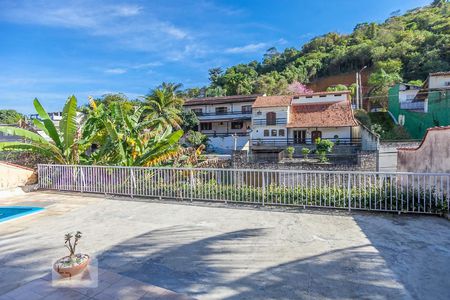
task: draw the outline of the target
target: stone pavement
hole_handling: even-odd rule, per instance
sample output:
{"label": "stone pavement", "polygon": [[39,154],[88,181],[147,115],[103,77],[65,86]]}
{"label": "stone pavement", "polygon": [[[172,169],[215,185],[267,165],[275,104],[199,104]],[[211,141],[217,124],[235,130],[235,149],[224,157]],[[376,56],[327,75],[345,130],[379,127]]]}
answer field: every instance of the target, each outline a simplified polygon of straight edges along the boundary
{"label": "stone pavement", "polygon": [[64,299],[77,300],[86,300],[90,299],[95,300],[159,300],[195,300],[193,298],[180,294],[155,286],[115,273],[105,270],[99,270],[98,275],[98,283],[97,287],[69,287],[63,287],[64,283],[53,283],[51,274],[23,285],[7,293],[0,296],[0,300],[60,300]]}
{"label": "stone pavement", "polygon": [[[130,288],[122,281],[102,291],[108,300],[129,290],[130,300],[147,294],[146,286],[152,285],[202,300],[281,299],[420,299],[450,300],[450,221],[432,216],[355,213],[327,210],[307,210],[287,211],[283,209],[255,208],[141,199],[113,198],[100,195],[38,191],[21,195],[0,195],[0,205],[34,206],[45,207],[44,212],[0,225],[0,295],[26,288],[27,284],[44,286],[41,278],[50,272],[54,260],[67,254],[64,244],[64,233],[80,230],[83,236],[77,249],[97,260],[99,268],[134,279],[139,288]],[[66,300],[96,296],[90,290],[86,296],[79,291],[67,291]],[[47,297],[59,299],[61,291],[53,291]],[[39,289],[30,289],[34,294]]]}

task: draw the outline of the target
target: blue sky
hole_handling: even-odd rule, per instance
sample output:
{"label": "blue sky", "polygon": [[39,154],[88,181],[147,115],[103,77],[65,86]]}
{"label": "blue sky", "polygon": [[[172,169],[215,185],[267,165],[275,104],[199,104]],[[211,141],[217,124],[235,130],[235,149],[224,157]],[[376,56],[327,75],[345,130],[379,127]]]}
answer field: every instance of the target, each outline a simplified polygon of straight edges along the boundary
{"label": "blue sky", "polygon": [[113,92],[123,92],[133,99],[144,94],[162,82],[181,82],[185,87],[200,86],[208,83],[208,68],[220,66],[224,68],[237,63],[260,60],[266,49],[274,46],[281,50],[287,47],[299,47],[313,37],[332,31],[349,34],[358,22],[382,22],[395,10],[405,10],[428,4],[432,0],[303,0],[289,1],[281,0],[215,1],[209,0],[187,1],[127,1],[73,0],[69,1],[51,0],[0,0],[0,109],[15,109],[24,113],[33,113],[32,100],[36,96],[49,111],[60,110],[68,95],[75,94],[81,103],[86,103],[88,95],[97,96]]}

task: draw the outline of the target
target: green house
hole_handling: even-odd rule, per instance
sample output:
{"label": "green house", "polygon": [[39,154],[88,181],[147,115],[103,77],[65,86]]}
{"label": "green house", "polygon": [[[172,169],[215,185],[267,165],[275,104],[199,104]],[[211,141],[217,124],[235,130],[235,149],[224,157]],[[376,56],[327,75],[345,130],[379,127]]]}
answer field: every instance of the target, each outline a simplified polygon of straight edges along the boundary
{"label": "green house", "polygon": [[404,126],[405,128],[414,139],[419,139],[423,138],[428,128],[439,126],[445,126],[450,125],[450,72],[440,72],[438,73],[431,73],[422,87],[401,83],[390,88],[388,96],[389,98],[389,111],[400,125]]}

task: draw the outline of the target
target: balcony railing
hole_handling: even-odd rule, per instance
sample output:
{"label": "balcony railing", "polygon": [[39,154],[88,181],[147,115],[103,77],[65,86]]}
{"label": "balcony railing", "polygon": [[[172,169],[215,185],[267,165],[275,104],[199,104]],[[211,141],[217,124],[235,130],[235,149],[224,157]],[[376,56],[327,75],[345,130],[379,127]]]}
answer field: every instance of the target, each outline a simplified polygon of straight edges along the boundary
{"label": "balcony railing", "polygon": [[251,115],[252,113],[251,109],[250,111],[232,111],[214,112],[209,113],[201,112],[193,112],[198,116],[214,116],[233,115]]}
{"label": "balcony railing", "polygon": [[[252,146],[275,146],[279,147],[301,145],[314,144],[314,141],[310,138],[301,139],[291,138],[263,138],[259,139],[252,139]],[[335,143],[335,146],[341,145],[352,146],[357,146],[361,145],[361,138],[328,138],[322,137],[322,140],[330,140]]]}
{"label": "balcony railing", "polygon": [[231,133],[233,132],[225,133],[209,133],[201,132],[205,135],[209,137],[226,137],[235,136],[249,136],[249,133],[247,132],[241,132]]}
{"label": "balcony railing", "polygon": [[267,119],[254,119],[253,121],[253,125],[258,126],[264,126],[279,125],[283,125],[287,124],[287,119],[285,118],[276,118],[275,123],[274,125],[272,121],[271,124],[268,124]]}
{"label": "balcony railing", "polygon": [[400,102],[400,108],[406,110],[419,110],[423,111],[425,107],[425,102],[421,101],[422,102]]}

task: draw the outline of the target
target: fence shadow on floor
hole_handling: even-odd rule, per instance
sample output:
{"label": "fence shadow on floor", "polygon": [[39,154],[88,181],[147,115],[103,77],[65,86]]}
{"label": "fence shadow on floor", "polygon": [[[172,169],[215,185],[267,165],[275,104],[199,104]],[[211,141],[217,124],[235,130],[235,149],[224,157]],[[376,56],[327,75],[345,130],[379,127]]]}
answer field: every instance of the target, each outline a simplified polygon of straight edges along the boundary
{"label": "fence shadow on floor", "polygon": [[[170,227],[148,232],[123,242],[98,255],[99,263],[102,267],[136,279],[195,297],[213,295],[215,299],[303,299],[328,298],[332,299],[353,298],[404,298],[406,293],[403,287],[396,283],[395,275],[391,272],[378,252],[369,244],[334,250],[262,269],[256,272],[247,272],[246,268],[253,257],[252,238],[264,238],[266,229],[262,228],[242,230],[212,235],[206,238],[199,238],[201,229],[197,227]],[[234,243],[239,243],[239,248],[232,247]],[[235,274],[243,274],[240,278]],[[280,252],[272,255],[282,255]],[[230,274],[236,276],[231,279]]]}

